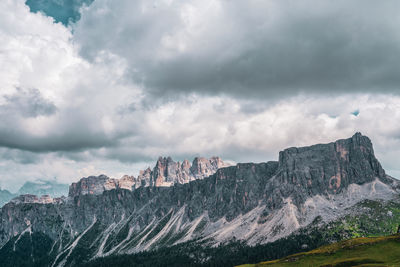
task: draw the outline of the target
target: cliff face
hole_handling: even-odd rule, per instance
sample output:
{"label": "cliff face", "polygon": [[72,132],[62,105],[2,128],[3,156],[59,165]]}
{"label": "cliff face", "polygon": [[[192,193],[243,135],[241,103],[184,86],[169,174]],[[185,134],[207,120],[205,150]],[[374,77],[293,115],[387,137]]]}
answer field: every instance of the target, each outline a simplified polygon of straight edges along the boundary
{"label": "cliff face", "polygon": [[320,144],[307,147],[285,149],[279,153],[279,166],[273,182],[267,190],[267,195],[279,195],[283,198],[292,197],[297,205],[303,203],[308,197],[320,194],[325,195],[340,193],[344,190],[351,184],[356,184],[360,185],[378,179],[387,183],[391,183],[380,164],[375,157],[372,144],[369,138],[360,134],[362,133],[357,133],[349,139],[343,139],[327,144]]}
{"label": "cliff face", "polygon": [[[91,245],[79,249],[85,252],[86,258],[78,258],[83,261],[91,258],[122,253],[132,253],[171,245],[190,240],[206,240],[210,243],[226,242],[234,238],[242,240],[252,245],[269,242],[286,236],[299,227],[308,225],[317,215],[328,221],[345,212],[347,208],[364,199],[392,198],[398,182],[387,176],[374,155],[372,145],[368,138],[358,133],[352,137],[332,143],[300,148],[289,148],[280,153],[278,162],[248,163],[222,168],[223,164],[219,158],[195,159],[191,165],[188,161],[177,163],[169,158],[160,158],[153,170],[148,169],[141,172],[138,178],[126,176],[122,179],[111,179],[105,176],[85,178],[70,187],[70,196],[66,201],[39,202],[14,201],[1,208],[0,245],[15,244],[17,238],[24,234],[37,232],[44,233],[53,245],[52,255],[54,265],[68,266],[78,259],[74,255],[75,247],[82,243]],[[130,192],[129,187],[136,188]]]}
{"label": "cliff face", "polygon": [[[181,164],[178,162],[174,162],[170,157],[166,158],[162,158],[160,157],[157,162],[152,174],[152,184],[157,187],[162,186],[170,186],[176,183],[187,183],[190,179],[190,172],[187,164]],[[184,162],[187,163],[187,161]]]}
{"label": "cliff face", "polygon": [[102,194],[105,190],[109,189],[116,189],[118,184],[116,180],[115,179],[111,179],[105,175],[101,175],[97,177],[95,176],[91,176],[86,178],[82,178],[79,182],[75,183],[72,183],[69,190],[69,197],[72,197],[80,195],[93,194]]}
{"label": "cliff face", "polygon": [[375,158],[372,144],[369,138],[357,132],[352,138],[340,140],[335,142],[323,145],[316,145],[308,147],[298,148],[289,148],[279,153],[279,181],[286,184],[289,183],[295,184],[305,188],[310,188],[317,192],[326,191],[330,193],[334,193],[338,192],[352,183],[360,184],[371,181],[378,177],[382,179],[386,177],[385,173],[377,159]]}

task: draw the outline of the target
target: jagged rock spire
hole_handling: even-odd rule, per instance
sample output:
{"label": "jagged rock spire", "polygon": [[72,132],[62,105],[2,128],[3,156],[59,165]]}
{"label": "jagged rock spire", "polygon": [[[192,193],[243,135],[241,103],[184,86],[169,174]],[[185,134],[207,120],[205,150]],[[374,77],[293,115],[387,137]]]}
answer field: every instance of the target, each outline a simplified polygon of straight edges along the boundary
{"label": "jagged rock spire", "polygon": [[79,195],[94,194],[100,194],[105,191],[108,190],[120,188],[131,190],[136,188],[149,186],[160,187],[171,186],[175,184],[182,184],[187,183],[196,179],[202,179],[215,173],[219,168],[227,166],[219,157],[213,157],[209,159],[201,157],[196,157],[191,164],[188,160],[184,160],[182,163],[176,162],[170,157],[162,157],[160,156],[157,161],[155,167],[152,169],[148,168],[139,172],[138,178],[126,175],[119,179],[110,178],[104,175],[101,175],[97,177],[93,176],[82,178],[79,182],[71,184],[70,189],[69,196],[72,197]]}

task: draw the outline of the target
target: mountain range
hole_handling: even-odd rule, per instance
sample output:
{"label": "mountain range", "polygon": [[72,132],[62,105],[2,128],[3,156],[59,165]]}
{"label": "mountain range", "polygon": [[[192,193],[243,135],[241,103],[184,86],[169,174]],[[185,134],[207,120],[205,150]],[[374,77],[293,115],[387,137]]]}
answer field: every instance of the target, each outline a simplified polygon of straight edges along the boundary
{"label": "mountain range", "polygon": [[[80,265],[107,266],[125,263],[147,266],[188,265],[225,266],[276,258],[312,248],[356,234],[366,236],[374,232],[390,234],[398,224],[400,205],[398,201],[399,181],[386,174],[375,155],[370,139],[359,132],[350,138],[338,140],[328,144],[320,144],[307,147],[285,149],[279,153],[279,160],[262,163],[240,163],[234,166],[227,166],[218,156],[210,159],[197,158],[191,164],[187,161],[180,163],[168,158],[159,158],[154,168],[143,171],[137,177],[125,176],[120,179],[110,178],[104,175],[83,178],[69,187],[68,197],[58,198],[23,195],[4,205],[0,211],[0,257],[6,266],[22,264],[37,266],[75,266]],[[370,220],[383,220],[378,229]],[[254,254],[254,258],[236,256]]]}
{"label": "mountain range", "polygon": [[[77,183],[73,183],[70,189],[68,184],[59,183],[55,180],[46,180],[38,179],[34,181],[26,181],[23,185],[16,193],[12,193],[4,189],[0,191],[0,206],[2,206],[14,198],[17,198],[22,195],[34,195],[37,197],[29,196],[25,196],[26,199],[30,198],[39,200],[41,196],[54,198],[58,198],[69,194],[83,194],[90,193],[90,189],[100,193],[104,190],[103,186],[108,189],[114,188],[122,188],[130,190],[143,186],[170,186],[176,183],[182,184],[197,179],[201,179],[214,173],[219,168],[228,166],[228,164],[223,162],[219,157],[213,157],[209,159],[201,157],[196,157],[191,164],[188,160],[184,160],[182,163],[173,161],[171,157],[159,157],[153,169],[148,168],[141,171],[137,177],[126,175],[119,179],[112,179],[104,175],[83,178]],[[79,192],[73,190],[79,184],[78,188]],[[85,184],[89,187],[85,190]]]}
{"label": "mountain range", "polygon": [[0,207],[7,203],[14,198],[23,195],[28,194],[35,195],[39,196],[46,195],[53,197],[59,197],[68,195],[69,185],[60,183],[55,180],[45,180],[37,179],[39,180],[25,182],[22,186],[16,193],[12,193],[4,189],[0,191]]}

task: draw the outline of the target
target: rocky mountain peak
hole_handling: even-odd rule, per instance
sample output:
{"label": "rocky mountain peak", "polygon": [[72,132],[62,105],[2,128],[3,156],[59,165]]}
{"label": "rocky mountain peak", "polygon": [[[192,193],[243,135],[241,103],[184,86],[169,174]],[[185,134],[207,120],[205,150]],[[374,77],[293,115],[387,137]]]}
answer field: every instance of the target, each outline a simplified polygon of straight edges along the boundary
{"label": "rocky mountain peak", "polygon": [[227,166],[219,157],[213,157],[209,159],[202,157],[196,157],[191,165],[188,160],[184,160],[182,163],[173,161],[171,157],[159,157],[155,167],[152,174],[152,184],[156,186],[170,186],[177,183],[183,184],[196,179],[201,179],[205,177],[209,176],[215,173],[217,169],[222,167]]}
{"label": "rocky mountain peak", "polygon": [[118,187],[123,189],[132,190],[132,187],[135,185],[136,179],[134,176],[125,175],[120,179],[118,181]]}
{"label": "rocky mountain peak", "polygon": [[153,184],[158,187],[161,186],[170,186],[171,184],[172,177],[170,177],[175,175],[174,170],[176,173],[175,166],[176,168],[176,163],[169,157],[167,158],[163,157],[159,157],[159,158],[153,170]]}
{"label": "rocky mountain peak", "polygon": [[186,159],[182,162],[182,168],[187,169],[189,169],[191,165],[189,161]]}
{"label": "rocky mountain peak", "polygon": [[298,148],[294,147],[283,150],[279,154],[279,165],[275,179],[275,187],[281,184],[279,191],[283,198],[293,197],[295,204],[302,203],[307,197],[320,194],[334,194],[339,193],[346,189],[350,184],[356,184],[360,185],[366,183],[379,179],[385,182],[389,181],[382,167],[374,155],[372,144],[369,138],[359,133],[357,133],[350,138],[338,140],[334,142],[326,144],[319,144],[311,146]]}
{"label": "rocky mountain peak", "polygon": [[229,166],[223,162],[219,157],[213,157],[209,159],[208,159],[201,157],[196,157],[193,161],[192,165],[190,169],[195,178],[196,177],[205,177],[210,175],[214,173],[218,168]]}
{"label": "rocky mountain peak", "polygon": [[372,144],[369,138],[362,135],[358,132],[350,138],[346,139],[341,139],[331,143],[325,144],[318,144],[310,146],[302,147],[292,147],[285,149],[279,153],[279,161],[282,165],[286,161],[297,156],[301,157],[308,154],[310,155],[315,153],[320,154],[331,151],[333,151],[332,148],[335,148],[336,152],[340,153],[340,156],[345,159],[348,156],[350,149],[355,150],[361,150],[366,153],[373,155],[373,151]]}
{"label": "rocky mountain peak", "polygon": [[152,171],[149,166],[148,168],[139,172],[139,176],[137,178],[135,182],[134,188],[138,188],[143,186],[144,187],[150,186]]}
{"label": "rocky mountain peak", "polygon": [[97,194],[101,194],[107,189],[111,188],[115,186],[115,182],[105,175],[102,175],[98,176],[90,176],[85,178],[81,178],[78,182],[74,183],[71,184],[69,190],[69,197],[73,197],[78,195]]}
{"label": "rocky mountain peak", "polygon": [[133,176],[125,175],[120,179],[110,178],[104,175],[96,176],[91,176],[86,178],[82,178],[79,182],[71,184],[69,192],[70,197],[81,195],[93,194],[96,195],[101,194],[105,191],[118,188],[130,190],[136,189],[142,187],[152,186],[157,187],[167,187],[172,186],[175,184],[184,184],[197,179],[202,179],[215,173],[219,168],[227,166],[219,157],[213,157],[209,159],[201,157],[195,158],[192,166],[188,160],[184,160],[182,163],[176,162],[170,157],[161,157],[160,155],[152,171],[149,166],[146,170],[141,170],[137,178]]}

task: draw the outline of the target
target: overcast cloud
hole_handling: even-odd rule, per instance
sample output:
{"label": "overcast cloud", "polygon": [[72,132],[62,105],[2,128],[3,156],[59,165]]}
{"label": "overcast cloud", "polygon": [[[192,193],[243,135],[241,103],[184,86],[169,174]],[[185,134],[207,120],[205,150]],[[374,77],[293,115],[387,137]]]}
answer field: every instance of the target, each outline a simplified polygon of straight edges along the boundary
{"label": "overcast cloud", "polygon": [[[377,156],[391,175],[400,177],[398,154],[400,150],[400,103],[399,88],[400,66],[397,57],[400,51],[398,1],[222,1],[161,1],[95,0],[90,6],[82,7],[80,19],[76,12],[83,1],[73,1],[73,20],[53,20],[51,11],[32,13],[22,0],[2,0],[0,4],[0,178],[0,186],[15,190],[26,180],[57,178],[63,182],[71,182],[85,176],[103,173],[116,177],[126,174],[137,175],[139,170],[153,164],[159,155],[169,155],[178,160],[199,156],[219,156],[235,162],[276,160],[278,151],[290,146],[300,146],[346,138],[359,131],[373,139]],[[52,0],[39,2],[46,5]]]}
{"label": "overcast cloud", "polygon": [[82,18],[74,27],[74,38],[81,45],[81,54],[88,59],[95,57],[100,51],[109,51],[128,60],[128,72],[133,81],[144,84],[147,92],[164,95],[172,93],[180,94],[193,92],[208,94],[226,93],[234,96],[271,97],[284,97],[301,92],[397,92],[400,76],[400,64],[396,57],[400,52],[399,15],[400,3],[396,1],[307,1],[278,0],[270,1],[251,0],[247,1],[199,0],[183,1],[171,1],[121,0],[117,1],[97,0],[89,7],[84,10]]}

